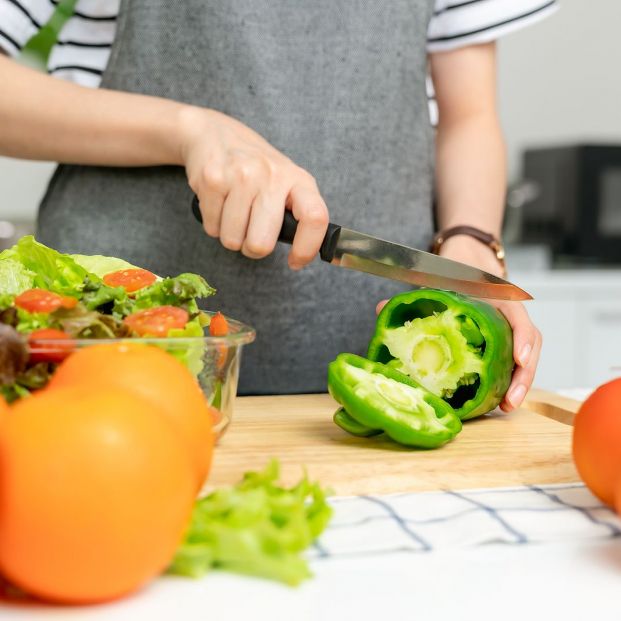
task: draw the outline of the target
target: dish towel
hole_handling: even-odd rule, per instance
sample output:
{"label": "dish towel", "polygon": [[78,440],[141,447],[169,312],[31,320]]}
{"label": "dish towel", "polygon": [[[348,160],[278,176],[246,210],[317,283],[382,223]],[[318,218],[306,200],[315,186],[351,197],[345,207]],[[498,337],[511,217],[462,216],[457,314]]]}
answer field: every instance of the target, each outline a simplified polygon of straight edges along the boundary
{"label": "dish towel", "polygon": [[421,553],[454,547],[472,547],[492,544],[523,545],[533,543],[605,539],[621,536],[621,519],[609,508],[603,505],[581,484],[563,484],[463,491],[449,491],[378,496],[363,496],[331,499],[334,515],[330,525],[309,553],[314,559],[385,554],[401,551]]}

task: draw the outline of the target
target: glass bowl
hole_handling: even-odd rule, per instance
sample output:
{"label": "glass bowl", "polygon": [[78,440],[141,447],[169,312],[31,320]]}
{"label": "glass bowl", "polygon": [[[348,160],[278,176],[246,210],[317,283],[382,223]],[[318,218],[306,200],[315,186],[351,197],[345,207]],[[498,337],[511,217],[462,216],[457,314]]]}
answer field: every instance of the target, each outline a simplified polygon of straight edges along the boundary
{"label": "glass bowl", "polygon": [[183,362],[197,378],[208,404],[217,410],[214,414],[214,432],[217,438],[221,437],[231,422],[238,381],[242,347],[255,339],[255,330],[251,327],[227,317],[229,332],[226,336],[211,336],[206,328],[204,337],[159,338],[155,337],[133,338],[79,338],[68,341],[61,339],[38,339],[29,345],[31,355],[39,354],[48,357],[62,357],[73,350],[94,345],[127,342],[154,345],[163,349]]}

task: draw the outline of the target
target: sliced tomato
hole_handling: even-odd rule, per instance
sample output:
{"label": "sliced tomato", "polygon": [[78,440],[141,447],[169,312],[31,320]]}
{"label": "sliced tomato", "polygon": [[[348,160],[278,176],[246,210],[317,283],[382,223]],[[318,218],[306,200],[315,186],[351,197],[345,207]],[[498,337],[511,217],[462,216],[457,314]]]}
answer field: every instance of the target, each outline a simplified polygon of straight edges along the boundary
{"label": "sliced tomato", "polygon": [[70,296],[62,296],[62,298],[61,307],[67,309],[71,309],[75,307],[79,301],[75,298]]}
{"label": "sliced tomato", "polygon": [[165,337],[171,329],[183,329],[189,320],[189,314],[184,309],[172,306],[162,306],[154,308],[138,311],[130,315],[123,320],[126,325],[140,336],[146,336]]}
{"label": "sliced tomato", "polygon": [[77,303],[77,299],[69,296],[64,296],[38,288],[34,288],[25,291],[15,298],[15,303],[18,307],[31,313],[50,313],[62,307],[69,309],[75,307]]}
{"label": "sliced tomato", "polygon": [[105,275],[103,278],[105,284],[112,287],[123,287],[129,293],[137,291],[154,283],[157,279],[156,275],[147,270],[139,268],[131,268],[116,271]]}
{"label": "sliced tomato", "polygon": [[228,323],[225,317],[222,313],[218,312],[212,316],[209,326],[209,331],[211,336],[226,336],[229,332],[229,328]]}
{"label": "sliced tomato", "polygon": [[[73,351],[74,347],[71,336],[63,331],[49,328],[32,331],[28,337],[28,342],[30,350],[30,362],[34,364],[41,362],[47,362],[60,363]],[[44,342],[48,340],[53,340],[59,342],[50,343]]]}

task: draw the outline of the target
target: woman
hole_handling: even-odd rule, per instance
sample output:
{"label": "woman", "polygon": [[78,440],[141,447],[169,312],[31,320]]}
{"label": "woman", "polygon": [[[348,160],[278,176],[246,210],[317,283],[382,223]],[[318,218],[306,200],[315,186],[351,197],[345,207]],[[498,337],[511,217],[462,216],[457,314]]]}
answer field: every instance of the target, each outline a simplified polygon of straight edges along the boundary
{"label": "woman", "polygon": [[[341,351],[364,351],[373,326],[375,304],[403,289],[403,285],[313,262],[329,220],[409,246],[428,248],[434,231],[432,195],[435,184],[439,230],[465,224],[500,236],[505,185],[503,145],[495,108],[495,36],[550,12],[555,2],[540,0],[481,0],[449,4],[444,0],[347,1],[235,0],[228,2],[137,0],[119,2],[80,0],[75,17],[66,25],[50,61],[52,73],[90,84],[105,67],[99,90],[41,75],[0,57],[0,152],[8,156],[64,162],[53,177],[39,212],[38,239],[63,251],[113,254],[162,274],[198,271],[218,288],[218,306],[231,315],[257,326],[258,342],[247,350],[240,386],[241,393],[283,393],[324,391],[327,362]],[[514,328],[517,369],[502,407],[518,407],[532,381],[542,341],[521,304],[498,304]],[[50,0],[0,0],[0,46],[13,55],[50,10]],[[441,254],[499,274],[503,269],[491,248],[469,235],[455,235],[442,244]],[[285,207],[300,221],[291,252],[276,243]],[[429,68],[435,89],[439,116],[436,140],[429,118],[426,83]],[[205,231],[194,222],[189,207],[193,191],[199,196]]]}

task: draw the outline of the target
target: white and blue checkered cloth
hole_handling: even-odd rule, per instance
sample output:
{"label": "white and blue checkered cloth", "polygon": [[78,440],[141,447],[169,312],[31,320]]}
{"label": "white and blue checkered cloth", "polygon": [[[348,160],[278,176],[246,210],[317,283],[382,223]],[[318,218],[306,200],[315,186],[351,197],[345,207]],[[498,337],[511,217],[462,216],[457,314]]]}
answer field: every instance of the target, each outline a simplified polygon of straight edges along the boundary
{"label": "white and blue checkered cloth", "polygon": [[619,537],[621,533],[621,519],[609,508],[603,505],[581,484],[565,484],[465,491],[451,491],[343,498],[335,498],[330,501],[335,511],[331,523],[310,553],[311,559],[360,557],[393,553],[403,551],[417,553],[442,549],[473,547],[491,544],[521,545],[535,543],[605,539]]}

